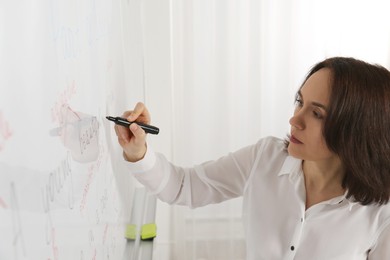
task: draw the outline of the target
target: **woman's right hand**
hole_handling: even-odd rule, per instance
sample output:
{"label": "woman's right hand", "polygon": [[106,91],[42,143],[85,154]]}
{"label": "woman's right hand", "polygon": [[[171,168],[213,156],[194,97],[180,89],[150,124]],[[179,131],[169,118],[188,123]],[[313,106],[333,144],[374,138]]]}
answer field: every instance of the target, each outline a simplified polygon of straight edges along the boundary
{"label": "woman's right hand", "polygon": [[[131,124],[128,128],[120,125],[115,125],[115,131],[118,138],[118,141],[122,148],[123,148],[124,156],[127,161],[134,162],[141,160],[144,156],[147,148],[146,143],[146,134],[144,130],[136,124]],[[150,115],[146,107],[142,102],[138,102],[133,110],[127,111],[123,113],[122,117],[127,119],[129,121],[134,121],[142,123],[150,124]]]}

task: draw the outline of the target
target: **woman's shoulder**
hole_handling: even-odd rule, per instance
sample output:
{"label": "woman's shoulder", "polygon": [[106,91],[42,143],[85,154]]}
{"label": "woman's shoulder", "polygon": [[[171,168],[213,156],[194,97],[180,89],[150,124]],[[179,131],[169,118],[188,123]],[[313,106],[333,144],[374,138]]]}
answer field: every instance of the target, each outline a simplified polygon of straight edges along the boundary
{"label": "woman's shoulder", "polygon": [[[368,215],[366,218],[369,222],[374,232],[372,238],[372,244],[376,244],[379,238],[382,237],[389,237],[390,233],[390,203],[386,203],[388,204],[377,205],[379,204],[375,204],[365,205],[367,206],[359,205],[363,208],[367,208],[365,209],[368,211]],[[386,234],[388,235],[383,235]]]}
{"label": "woman's shoulder", "polygon": [[268,164],[273,164],[277,163],[278,165],[282,165],[289,156],[287,150],[286,140],[276,137],[272,136],[268,136],[258,140],[256,144],[254,145],[255,149],[255,153],[254,157],[257,158],[256,161],[261,164],[267,163]]}
{"label": "woman's shoulder", "polygon": [[378,222],[381,223],[388,223],[390,226],[390,202],[388,202],[388,203],[380,205],[375,204],[372,206],[376,209],[373,211],[375,211],[378,217]]}
{"label": "woman's shoulder", "polygon": [[256,143],[256,147],[257,146],[259,151],[265,151],[268,153],[282,153],[284,156],[287,155],[287,151],[286,140],[273,136],[269,136],[262,138]]}
{"label": "woman's shoulder", "polygon": [[375,230],[376,229],[381,229],[385,226],[390,226],[390,202],[383,204],[380,205],[376,203],[371,204],[367,205],[363,205],[358,202],[352,202],[352,199],[350,202],[350,211],[354,212],[365,219],[368,220],[371,224],[376,226]]}

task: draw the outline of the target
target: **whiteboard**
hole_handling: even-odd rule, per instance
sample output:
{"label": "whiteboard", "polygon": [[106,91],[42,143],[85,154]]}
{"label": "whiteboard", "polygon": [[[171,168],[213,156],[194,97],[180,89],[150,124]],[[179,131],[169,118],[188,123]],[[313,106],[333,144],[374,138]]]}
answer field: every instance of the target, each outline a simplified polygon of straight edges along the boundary
{"label": "whiteboard", "polygon": [[144,100],[141,5],[139,1],[121,0],[116,1],[94,0],[46,0],[24,1],[5,0],[0,3],[0,201],[0,259],[51,259],[128,259],[127,242],[124,237],[125,226],[130,220],[135,187],[134,181],[124,167],[120,149],[111,123],[104,118],[108,115],[118,116],[135,101]]}

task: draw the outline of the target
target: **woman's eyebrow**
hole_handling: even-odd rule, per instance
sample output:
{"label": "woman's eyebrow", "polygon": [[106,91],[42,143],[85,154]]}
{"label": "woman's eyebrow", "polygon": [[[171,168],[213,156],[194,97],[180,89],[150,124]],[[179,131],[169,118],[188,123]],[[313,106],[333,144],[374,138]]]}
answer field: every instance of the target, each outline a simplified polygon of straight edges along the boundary
{"label": "woman's eyebrow", "polygon": [[[325,110],[326,111],[328,111],[328,108],[324,105],[320,103],[316,102],[311,102],[312,105],[318,107],[319,107]],[[303,98],[303,96],[300,89],[297,94],[302,100]]]}

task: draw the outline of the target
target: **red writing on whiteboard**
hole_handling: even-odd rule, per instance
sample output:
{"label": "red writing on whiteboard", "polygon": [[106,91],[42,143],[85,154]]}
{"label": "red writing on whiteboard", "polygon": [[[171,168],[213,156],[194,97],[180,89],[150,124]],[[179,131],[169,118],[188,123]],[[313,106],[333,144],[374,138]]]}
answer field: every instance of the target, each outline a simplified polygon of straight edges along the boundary
{"label": "red writing on whiteboard", "polygon": [[67,104],[68,104],[71,99],[76,93],[76,84],[74,80],[70,83],[68,83],[64,91],[60,93],[60,94],[52,109],[51,108],[51,113],[52,121],[55,122],[62,122],[61,114],[63,106]]}
{"label": "red writing on whiteboard", "polygon": [[6,210],[7,206],[3,199],[0,197],[0,207],[5,208]]}
{"label": "red writing on whiteboard", "polygon": [[92,260],[96,260],[97,255],[97,251],[95,247],[92,258]]}
{"label": "red writing on whiteboard", "polygon": [[95,173],[93,165],[91,165],[88,169],[88,176],[86,185],[84,186],[82,199],[80,205],[80,211],[81,213],[84,209],[86,205],[87,195],[88,195],[91,183],[92,183],[93,177]]}
{"label": "red writing on whiteboard", "polygon": [[107,236],[108,226],[108,224],[106,224],[105,227],[103,234],[103,242],[102,240],[103,244],[105,244]]}
{"label": "red writing on whiteboard", "polygon": [[88,176],[87,181],[85,185],[83,190],[83,194],[82,199],[80,205],[80,212],[82,213],[86,206],[87,202],[87,196],[89,192],[91,184],[92,184],[93,180],[93,178],[99,170],[100,166],[102,162],[103,158],[105,152],[103,147],[100,147],[99,149],[100,151],[99,156],[96,162],[88,167]]}
{"label": "red writing on whiteboard", "polygon": [[56,235],[55,228],[52,228],[51,233],[51,241],[53,258],[48,258],[48,260],[58,260],[59,258],[59,251],[58,247],[56,243]]}
{"label": "red writing on whiteboard", "polygon": [[6,141],[11,138],[12,134],[13,134],[11,130],[8,122],[3,115],[3,114],[0,110],[0,151],[2,150],[4,146]]}

